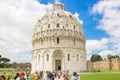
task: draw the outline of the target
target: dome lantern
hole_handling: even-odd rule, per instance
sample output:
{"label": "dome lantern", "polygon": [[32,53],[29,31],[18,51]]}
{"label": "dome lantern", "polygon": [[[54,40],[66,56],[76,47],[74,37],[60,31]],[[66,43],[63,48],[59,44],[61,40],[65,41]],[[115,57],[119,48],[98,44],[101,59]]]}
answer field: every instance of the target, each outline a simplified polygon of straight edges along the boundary
{"label": "dome lantern", "polygon": [[65,9],[62,3],[57,3],[53,6],[52,11],[61,10],[65,10]]}

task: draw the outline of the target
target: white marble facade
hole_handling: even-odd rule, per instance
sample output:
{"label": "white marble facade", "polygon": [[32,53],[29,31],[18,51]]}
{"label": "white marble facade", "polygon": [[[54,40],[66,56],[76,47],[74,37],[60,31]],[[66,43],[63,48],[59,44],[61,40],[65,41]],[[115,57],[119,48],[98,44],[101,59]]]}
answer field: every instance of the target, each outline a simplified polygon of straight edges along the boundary
{"label": "white marble facade", "polygon": [[51,71],[55,71],[59,70],[64,71],[69,70],[70,72],[75,71],[86,70],[86,57],[85,40],[84,33],[82,28],[82,24],[76,19],[76,17],[71,14],[72,13],[67,12],[62,4],[55,4],[52,9],[51,11],[46,14],[39,20],[38,21],[36,25],[33,33],[32,42],[32,73],[36,71],[44,70],[44,71],[48,70]]}

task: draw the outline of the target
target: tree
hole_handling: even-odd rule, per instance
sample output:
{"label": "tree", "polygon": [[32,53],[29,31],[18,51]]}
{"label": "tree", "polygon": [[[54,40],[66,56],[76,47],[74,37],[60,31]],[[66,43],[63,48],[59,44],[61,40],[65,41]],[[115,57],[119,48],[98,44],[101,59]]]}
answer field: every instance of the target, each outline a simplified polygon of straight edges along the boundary
{"label": "tree", "polygon": [[13,62],[12,65],[13,68],[17,68],[17,64],[18,66],[17,62]]}
{"label": "tree", "polygon": [[118,55],[114,55],[108,54],[107,56],[108,60],[111,60],[113,58],[119,58],[119,56]]}
{"label": "tree", "polygon": [[2,61],[5,63],[10,62],[10,59],[6,58],[1,58],[1,62]]}
{"label": "tree", "polygon": [[93,54],[91,57],[91,62],[99,61],[103,60],[101,56],[97,54]]}
{"label": "tree", "polygon": [[3,57],[0,55],[0,68],[7,68],[11,67],[11,64],[5,64],[11,61],[10,60],[10,59]]}
{"label": "tree", "polygon": [[107,55],[108,60],[112,59],[112,55],[110,54]]}
{"label": "tree", "polygon": [[117,55],[114,57],[119,58],[119,56]]}
{"label": "tree", "polygon": [[0,54],[0,63],[1,65],[1,60],[2,56]]}

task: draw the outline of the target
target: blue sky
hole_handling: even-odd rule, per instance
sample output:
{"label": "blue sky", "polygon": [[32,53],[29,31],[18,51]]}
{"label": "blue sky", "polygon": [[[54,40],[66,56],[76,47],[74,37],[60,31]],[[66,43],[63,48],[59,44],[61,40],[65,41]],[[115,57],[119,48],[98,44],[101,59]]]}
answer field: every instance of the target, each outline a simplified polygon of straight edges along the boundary
{"label": "blue sky", "polygon": [[[34,28],[36,23],[38,20],[39,19],[51,9],[55,2],[55,0],[1,0],[0,5],[1,9],[0,7],[0,53],[3,57],[7,57],[11,59],[12,62],[16,61],[17,62],[31,62],[31,51],[32,47],[31,43],[32,39],[31,39],[33,31]],[[118,0],[60,0],[64,5],[67,11],[68,11],[74,15],[77,14],[78,18],[83,21],[83,28],[85,33],[86,41],[86,50],[87,55],[86,56],[88,60],[90,58],[92,54],[99,54],[104,58],[105,58],[107,54],[118,55],[120,55],[120,29],[120,1]]]}

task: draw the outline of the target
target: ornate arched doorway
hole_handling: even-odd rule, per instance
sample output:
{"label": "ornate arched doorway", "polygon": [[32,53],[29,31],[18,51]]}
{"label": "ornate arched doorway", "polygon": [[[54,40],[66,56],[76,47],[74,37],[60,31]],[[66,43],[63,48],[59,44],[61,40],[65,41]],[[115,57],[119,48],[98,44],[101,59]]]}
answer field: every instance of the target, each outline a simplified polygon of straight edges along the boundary
{"label": "ornate arched doorway", "polygon": [[63,66],[62,68],[63,65],[63,52],[60,50],[55,50],[53,53],[53,70],[56,71],[60,70],[61,72],[63,69],[62,70]]}

